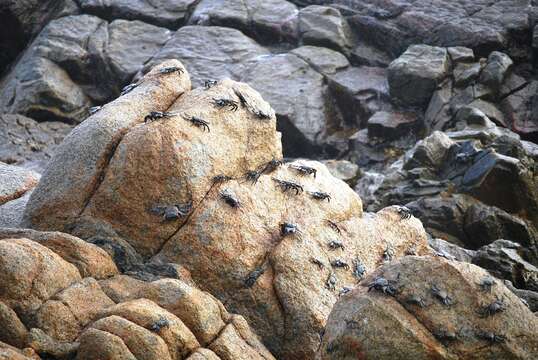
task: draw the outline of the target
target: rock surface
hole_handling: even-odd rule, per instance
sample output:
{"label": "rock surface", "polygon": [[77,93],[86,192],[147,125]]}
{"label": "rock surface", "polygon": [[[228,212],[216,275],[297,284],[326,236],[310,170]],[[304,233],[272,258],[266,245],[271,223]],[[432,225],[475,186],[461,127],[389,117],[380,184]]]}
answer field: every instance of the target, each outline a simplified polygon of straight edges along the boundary
{"label": "rock surface", "polygon": [[[336,359],[364,357],[429,359],[433,358],[446,359],[474,357],[483,359],[504,358],[532,359],[538,355],[537,335],[538,321],[529,309],[507,288],[498,280],[489,291],[484,291],[479,284],[489,276],[485,271],[473,265],[429,257],[407,257],[382,267],[362,281],[358,288],[341,298],[334,308],[329,318],[320,353],[322,359]],[[369,285],[379,276],[391,281],[390,285],[398,289],[395,295],[384,294],[380,289],[373,288],[369,292]],[[485,307],[496,301],[502,301],[502,310],[488,312]],[[435,296],[434,287],[441,291]]]}

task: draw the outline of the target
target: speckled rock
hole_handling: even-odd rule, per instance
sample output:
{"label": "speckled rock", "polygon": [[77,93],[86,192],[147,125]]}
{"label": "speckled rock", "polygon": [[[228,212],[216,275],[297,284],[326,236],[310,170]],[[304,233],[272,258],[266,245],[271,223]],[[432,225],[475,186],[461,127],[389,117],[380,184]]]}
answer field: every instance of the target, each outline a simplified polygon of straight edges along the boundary
{"label": "speckled rock", "polygon": [[27,192],[33,189],[38,183],[40,175],[35,172],[17,166],[9,165],[0,162],[0,206],[10,201],[23,196]]}

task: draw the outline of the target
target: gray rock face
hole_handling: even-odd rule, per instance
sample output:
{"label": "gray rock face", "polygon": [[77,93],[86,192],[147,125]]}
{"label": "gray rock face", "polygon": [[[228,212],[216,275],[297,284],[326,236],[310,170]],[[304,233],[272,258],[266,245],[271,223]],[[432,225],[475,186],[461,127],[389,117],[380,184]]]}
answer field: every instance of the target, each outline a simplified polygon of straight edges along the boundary
{"label": "gray rock face", "polygon": [[429,239],[429,244],[435,251],[437,256],[443,257],[452,260],[471,263],[476,251],[466,249],[454,244],[438,238]]}
{"label": "gray rock face", "polygon": [[11,228],[18,228],[22,220],[26,204],[31,196],[31,191],[29,191],[24,195],[1,205],[0,206],[0,227]]}
{"label": "gray rock face", "polygon": [[237,0],[203,0],[198,3],[189,21],[189,24],[196,25],[205,25],[222,26],[235,28],[263,43],[279,43],[285,41],[296,43],[298,36],[298,17],[299,11],[295,5],[285,0],[249,0],[245,1]]}
{"label": "gray rock face", "polygon": [[51,22],[43,30],[6,78],[0,84],[0,109],[4,112],[24,114],[38,120],[59,120],[72,123],[78,123],[86,117],[86,109],[96,102],[100,103],[119,93],[119,89],[135,74],[150,57],[169,38],[169,31],[137,21],[129,22],[118,20],[109,25],[104,21],[96,17],[85,15],[65,17]]}
{"label": "gray rock face", "polygon": [[[269,51],[259,45],[254,41],[237,30],[228,28],[213,26],[185,26],[178,30],[168,42],[157,53],[144,68],[148,69],[166,59],[178,59],[188,68],[194,87],[201,86],[205,80],[212,79],[218,80],[223,78],[240,79],[251,64],[268,55]],[[263,86],[268,85],[264,82]]]}
{"label": "gray rock face", "polygon": [[485,67],[482,71],[480,77],[480,82],[487,86],[491,87],[495,91],[499,90],[509,70],[513,64],[513,62],[508,55],[497,51],[494,51],[489,55],[487,63]]}
{"label": "gray rock face", "polygon": [[0,161],[10,164],[19,165],[32,169],[38,172],[42,172],[53,153],[56,147],[71,130],[71,126],[60,122],[45,122],[39,123],[34,120],[21,115],[15,115],[5,114],[0,117]]}
{"label": "gray rock face", "polygon": [[300,10],[299,21],[299,31],[304,44],[328,47],[344,53],[349,53],[353,44],[352,33],[345,19],[337,9],[325,6],[311,5]]}
{"label": "gray rock face", "polygon": [[418,119],[416,113],[394,112],[378,111],[368,119],[368,130],[369,136],[380,138],[389,139],[389,140],[398,138],[406,135],[418,129]]}
{"label": "gray rock face", "polygon": [[[406,105],[413,106],[424,106],[429,102],[432,95],[438,84],[448,75],[449,67],[449,57],[446,49],[437,47],[432,47],[424,45],[415,45],[408,48],[405,53],[391,63],[388,69],[388,79],[391,95]],[[412,87],[413,91],[409,91]]]}
{"label": "gray rock face", "polygon": [[290,51],[290,52],[308,63],[313,69],[326,75],[333,74],[350,66],[349,62],[343,54],[326,48],[313,46],[302,46]]}
{"label": "gray rock face", "polygon": [[76,0],[84,12],[98,16],[101,18],[111,21],[115,19],[140,20],[150,24],[175,29],[184,24],[191,8],[195,5],[196,0],[160,0],[157,2],[146,0]]}

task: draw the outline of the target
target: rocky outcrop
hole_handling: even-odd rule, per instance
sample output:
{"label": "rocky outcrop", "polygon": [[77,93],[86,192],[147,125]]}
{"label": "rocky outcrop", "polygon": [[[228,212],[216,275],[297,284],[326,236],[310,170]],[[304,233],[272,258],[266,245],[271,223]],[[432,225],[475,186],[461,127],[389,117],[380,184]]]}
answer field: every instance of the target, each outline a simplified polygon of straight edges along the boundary
{"label": "rocky outcrop", "polygon": [[492,278],[483,270],[473,265],[429,257],[407,257],[382,267],[362,281],[358,288],[340,298],[329,317],[320,353],[322,359],[336,359],[364,357],[429,359],[433,358],[448,359],[473,357],[483,359],[506,358],[534,359],[538,353],[538,339],[536,335],[538,320],[522,301],[499,281]]}

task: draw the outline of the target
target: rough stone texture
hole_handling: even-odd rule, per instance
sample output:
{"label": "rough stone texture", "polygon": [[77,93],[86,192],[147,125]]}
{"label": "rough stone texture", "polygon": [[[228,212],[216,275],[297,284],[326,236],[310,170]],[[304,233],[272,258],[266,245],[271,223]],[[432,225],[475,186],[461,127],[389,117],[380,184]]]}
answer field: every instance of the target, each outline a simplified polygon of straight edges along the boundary
{"label": "rough stone texture", "polygon": [[79,216],[87,204],[93,192],[97,190],[100,178],[105,172],[111,157],[123,136],[129,129],[142,122],[145,116],[151,111],[160,111],[167,110],[179,95],[190,88],[190,81],[187,74],[179,75],[161,76],[157,69],[169,66],[182,66],[178,61],[167,61],[144,77],[139,86],[127,94],[114,101],[89,118],[69,134],[57,150],[27,206],[25,214],[25,223],[29,228],[62,230],[71,221]]}
{"label": "rough stone texture", "polygon": [[13,69],[0,83],[0,109],[4,112],[24,114],[39,121],[58,120],[71,123],[78,123],[86,117],[86,110],[94,103],[100,103],[119,93],[119,89],[134,75],[158,48],[164,44],[169,37],[169,31],[137,21],[130,22],[119,19],[110,24],[94,16],[81,15],[64,17],[49,23],[32,43]]}
{"label": "rough stone texture", "polygon": [[[429,102],[432,95],[438,84],[447,76],[449,68],[449,58],[446,48],[433,47],[422,45],[413,45],[407,49],[405,53],[391,63],[388,69],[388,80],[391,96],[399,100],[406,105],[424,106]],[[411,87],[414,91],[408,91]]]}
{"label": "rough stone texture", "polygon": [[33,171],[16,166],[5,164],[0,162],[0,206],[10,201],[21,197],[26,193],[32,190],[38,183],[40,175]]}
{"label": "rough stone texture", "polygon": [[0,239],[19,238],[23,238],[30,239],[48,248],[68,262],[75,266],[83,277],[92,277],[96,279],[104,279],[116,275],[118,271],[115,264],[105,251],[94,245],[88,243],[71,235],[58,232],[41,232],[28,229],[14,229],[0,228]]}
{"label": "rough stone texture", "polygon": [[470,62],[474,61],[475,58],[473,50],[469,48],[463,47],[457,46],[459,47],[449,47],[447,50],[451,59],[453,63]]}
{"label": "rough stone texture", "polygon": [[195,0],[161,0],[157,2],[146,0],[76,0],[84,12],[92,14],[111,21],[115,19],[140,20],[147,23],[170,28],[175,30],[180,26],[184,24],[190,11],[197,1]]}
{"label": "rough stone texture", "polygon": [[[217,80],[228,78],[239,80],[250,64],[254,63],[264,55],[268,55],[269,51],[259,45],[254,41],[237,30],[218,26],[185,26],[178,30],[172,37],[153,57],[145,68],[151,68],[163,61],[169,59],[179,59],[189,71],[194,87],[201,86],[205,80]],[[260,90],[264,87],[256,89]]]}
{"label": "rough stone texture", "polygon": [[28,334],[27,342],[29,347],[43,356],[50,356],[61,359],[68,358],[72,358],[78,349],[80,343],[74,342],[62,342],[53,338],[40,329],[36,328],[32,328]]}
{"label": "rough stone texture", "polygon": [[497,51],[494,51],[489,55],[487,63],[480,75],[479,81],[485,85],[491,87],[495,91],[499,91],[502,84],[509,70],[513,64],[513,62],[508,55]]}
{"label": "rough stone texture", "polygon": [[309,45],[324,46],[345,53],[349,53],[353,44],[352,34],[347,22],[337,9],[325,6],[311,5],[300,10],[299,15],[299,31],[303,43]]}
{"label": "rough stone texture", "polygon": [[23,348],[26,343],[26,339],[28,335],[28,331],[15,312],[9,307],[0,301],[0,342],[8,343],[19,348]]}
{"label": "rough stone texture", "polygon": [[525,255],[526,249],[519,244],[508,240],[498,240],[488,245],[480,248],[473,258],[473,263],[489,271],[497,277],[511,281],[517,288],[526,289],[534,291],[538,291],[538,268],[526,261],[523,257]]}
{"label": "rough stone texture", "polygon": [[435,167],[439,167],[444,161],[448,151],[455,143],[446,135],[442,132],[436,131],[429,136],[418,142],[405,158],[404,169],[410,169],[416,167],[428,166]]}
{"label": "rough stone texture", "polygon": [[33,350],[28,348],[21,350],[8,344],[6,344],[0,341],[0,360],[42,360]]}
{"label": "rough stone texture", "polygon": [[0,227],[18,228],[20,225],[26,205],[30,197],[32,191],[28,191],[25,195],[14,200],[8,202],[0,206]]}
{"label": "rough stone texture", "polygon": [[[343,296],[333,309],[329,318],[320,352],[322,359],[349,359],[363,357],[402,359],[447,359],[464,358],[497,359],[532,359],[538,356],[538,320],[522,301],[499,281],[487,292],[482,291],[479,284],[488,275],[486,271],[470,264],[430,257],[406,257],[382,267],[362,281],[358,288]],[[377,290],[368,291],[368,286],[378,275],[392,281],[399,290],[395,296],[389,296]],[[483,307],[497,300],[502,299],[506,310],[490,316],[480,316]],[[432,284],[447,293],[453,301],[452,305],[444,305],[431,293]],[[479,337],[483,331],[505,336],[506,342],[492,344]],[[414,295],[420,297],[424,303],[424,308],[408,301]]]}
{"label": "rough stone texture", "polygon": [[295,5],[285,0],[248,0],[244,1],[236,0],[203,0],[198,3],[188,23],[195,25],[205,25],[222,26],[235,28],[263,43],[280,43],[286,41],[293,43],[297,41],[298,35],[298,17],[299,11]]}
{"label": "rough stone texture", "polygon": [[32,119],[21,115],[9,114],[0,115],[0,161],[10,164],[23,166],[41,173],[54,152],[56,147],[71,130],[71,126],[60,122],[45,122],[39,123]]}

